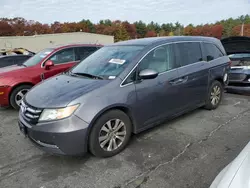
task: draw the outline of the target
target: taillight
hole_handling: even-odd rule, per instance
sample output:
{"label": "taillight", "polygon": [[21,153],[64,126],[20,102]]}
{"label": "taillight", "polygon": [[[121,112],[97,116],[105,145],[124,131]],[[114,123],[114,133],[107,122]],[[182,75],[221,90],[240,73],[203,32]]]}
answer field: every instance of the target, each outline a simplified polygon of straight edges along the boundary
{"label": "taillight", "polygon": [[233,61],[229,61],[228,63],[231,68],[232,62]]}

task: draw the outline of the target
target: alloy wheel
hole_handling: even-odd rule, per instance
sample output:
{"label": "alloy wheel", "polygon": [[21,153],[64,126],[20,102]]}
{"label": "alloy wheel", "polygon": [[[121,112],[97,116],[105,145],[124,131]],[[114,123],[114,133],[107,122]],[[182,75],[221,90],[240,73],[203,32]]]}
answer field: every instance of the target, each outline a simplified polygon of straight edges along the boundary
{"label": "alloy wheel", "polygon": [[211,99],[211,103],[214,107],[215,106],[219,103],[221,95],[221,90],[219,86],[215,85],[212,90],[210,98]]}
{"label": "alloy wheel", "polygon": [[101,148],[106,151],[113,151],[120,147],[123,143],[125,139],[127,133],[126,131],[126,127],[123,121],[119,119],[114,119],[107,121],[101,128],[101,129],[99,133],[99,143]]}
{"label": "alloy wheel", "polygon": [[21,105],[21,101],[22,101],[25,95],[29,90],[30,89],[23,89],[21,90],[16,94],[15,99],[16,104],[19,106]]}

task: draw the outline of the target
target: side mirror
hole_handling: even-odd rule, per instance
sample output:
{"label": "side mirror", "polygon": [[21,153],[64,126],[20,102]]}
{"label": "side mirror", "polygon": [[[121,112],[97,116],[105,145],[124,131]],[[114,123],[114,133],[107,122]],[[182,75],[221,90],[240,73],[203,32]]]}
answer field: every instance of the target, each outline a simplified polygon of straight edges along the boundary
{"label": "side mirror", "polygon": [[47,61],[46,61],[44,66],[45,70],[49,70],[50,68],[50,67],[54,66],[54,65],[53,61],[49,60]]}
{"label": "side mirror", "polygon": [[153,79],[157,77],[159,73],[157,71],[150,69],[144,69],[146,70],[142,70],[139,74],[139,77],[143,79]]}

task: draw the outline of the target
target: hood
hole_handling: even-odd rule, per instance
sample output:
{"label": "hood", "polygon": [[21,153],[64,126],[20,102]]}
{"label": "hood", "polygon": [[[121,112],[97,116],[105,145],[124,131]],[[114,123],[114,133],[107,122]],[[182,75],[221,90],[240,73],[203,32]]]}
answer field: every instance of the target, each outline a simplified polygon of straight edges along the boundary
{"label": "hood", "polygon": [[250,188],[250,183],[249,185],[250,180],[250,176],[249,172],[250,166],[250,141],[241,152],[227,167],[223,169],[219,175],[216,178],[210,187],[211,188],[239,188],[243,187],[246,188]]}
{"label": "hood", "polygon": [[230,37],[222,39],[221,41],[224,47],[227,54],[228,55],[233,54],[246,53],[250,53],[250,37],[244,37],[238,36],[240,37]]}
{"label": "hood", "polygon": [[109,80],[103,80],[87,79],[80,77],[74,77],[67,75],[63,74],[55,77],[53,77],[39,84],[32,89],[26,94],[25,99],[26,102],[31,105],[38,108],[57,108],[64,107],[73,100],[81,96],[99,88],[105,85],[111,81]]}
{"label": "hood", "polygon": [[0,74],[3,73],[12,71],[25,68],[24,66],[12,65],[13,66],[9,66],[1,68],[0,69]]}

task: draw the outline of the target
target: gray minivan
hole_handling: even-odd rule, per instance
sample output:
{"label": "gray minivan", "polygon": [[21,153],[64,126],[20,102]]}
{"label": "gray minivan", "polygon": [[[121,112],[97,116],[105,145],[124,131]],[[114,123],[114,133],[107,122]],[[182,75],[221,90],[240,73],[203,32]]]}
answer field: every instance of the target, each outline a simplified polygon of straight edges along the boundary
{"label": "gray minivan", "polygon": [[31,89],[23,99],[19,114],[19,128],[36,145],[48,152],[67,155],[81,155],[89,151],[97,157],[109,157],[117,154],[125,148],[128,143],[132,133],[138,133],[149,128],[194,109],[201,107],[208,109],[216,109],[221,101],[224,87],[228,82],[228,74],[230,67],[230,61],[220,41],[214,38],[206,37],[159,37],[131,40],[107,45],[94,53],[67,72],[49,79]]}

